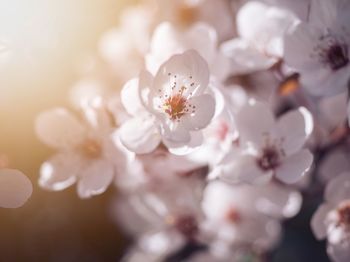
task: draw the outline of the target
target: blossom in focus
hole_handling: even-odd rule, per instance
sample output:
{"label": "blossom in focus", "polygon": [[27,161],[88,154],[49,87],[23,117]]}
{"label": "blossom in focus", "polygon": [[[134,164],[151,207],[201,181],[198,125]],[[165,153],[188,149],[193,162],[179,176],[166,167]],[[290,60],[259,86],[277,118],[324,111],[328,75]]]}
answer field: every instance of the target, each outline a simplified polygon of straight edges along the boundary
{"label": "blossom in focus", "polygon": [[33,189],[32,185],[29,179],[21,172],[13,169],[1,168],[0,171],[0,207],[5,208],[17,208],[22,206],[28,200],[32,193]]}
{"label": "blossom in focus", "polygon": [[344,262],[348,261],[350,254],[350,209],[350,173],[346,172],[336,177],[328,183],[325,192],[325,202],[319,206],[312,218],[311,222],[311,226],[315,236],[319,240],[327,238],[328,243],[327,252],[335,262]]}
{"label": "blossom in focus", "polygon": [[208,87],[209,83],[209,70],[206,62],[195,50],[190,50],[178,55],[174,55],[161,66],[155,76],[146,71],[141,72],[139,79],[128,83],[123,90],[122,101],[127,110],[134,117],[122,125],[120,132],[123,144],[130,150],[137,153],[147,153],[152,151],[162,142],[172,152],[178,154],[183,154],[192,148],[199,147],[202,143],[202,130],[209,124],[215,113],[215,100]]}
{"label": "blossom in focus", "polygon": [[234,183],[240,182],[257,183],[265,183],[273,177],[285,183],[289,184],[297,182],[308,171],[312,164],[313,160],[313,156],[308,149],[303,149],[303,146],[313,130],[313,121],[312,116],[308,110],[302,107],[296,110],[288,112],[280,117],[276,120],[270,108],[266,104],[254,101],[250,101],[247,105],[242,108],[236,117],[237,128],[240,135],[239,148],[233,149],[231,153],[227,155],[213,172],[222,179]]}
{"label": "blossom in focus", "polygon": [[50,190],[62,190],[77,182],[77,187],[78,193],[81,198],[87,198],[104,192],[114,179],[117,172],[121,172],[126,162],[126,156],[121,147],[118,148],[112,140],[111,135],[113,128],[108,115],[98,101],[94,104],[86,107],[84,112],[85,122],[78,119],[74,114],[63,108],[57,108],[43,112],[38,117],[36,123],[36,132],[40,140],[49,146],[58,150],[58,153],[50,159],[42,164],[40,174],[39,185],[44,188]]}
{"label": "blossom in focus", "polygon": [[350,5],[348,1],[338,0],[331,1],[313,0],[311,4],[309,18],[308,22],[300,22],[288,31],[285,37],[285,62],[299,72],[301,84],[313,95],[320,96],[333,95],[346,90],[350,77],[349,51],[350,39],[349,31],[350,27],[349,19]]}

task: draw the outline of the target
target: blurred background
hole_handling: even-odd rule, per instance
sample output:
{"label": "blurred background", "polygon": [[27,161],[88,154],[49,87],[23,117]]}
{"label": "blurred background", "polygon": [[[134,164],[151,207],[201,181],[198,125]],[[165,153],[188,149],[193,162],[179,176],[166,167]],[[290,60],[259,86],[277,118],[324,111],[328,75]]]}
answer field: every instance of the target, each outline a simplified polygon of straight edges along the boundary
{"label": "blurred background", "polygon": [[33,124],[37,113],[49,108],[68,105],[68,91],[76,80],[80,77],[77,69],[80,62],[95,52],[98,39],[102,32],[118,24],[118,14],[127,1],[113,0],[0,0],[0,152],[8,156],[10,167],[14,167],[24,172],[31,180],[34,186],[33,195],[24,207],[14,210],[0,209],[0,261],[117,261],[125,244],[118,233],[117,229],[108,216],[108,200],[112,194],[111,189],[107,193],[89,200],[82,201],[78,198],[74,186],[62,192],[46,192],[37,186],[38,172],[40,165],[51,153],[48,148],[38,141],[34,133]]}
{"label": "blurred background", "polygon": [[[128,244],[127,239],[120,234],[109,213],[110,200],[114,195],[112,187],[104,194],[88,200],[79,200],[74,187],[60,192],[47,192],[37,186],[38,173],[40,165],[52,152],[44,145],[38,141],[34,133],[33,124],[36,116],[40,111],[57,106],[68,106],[68,91],[80,76],[78,69],[81,61],[89,61],[89,56],[95,52],[99,37],[102,33],[118,24],[118,15],[122,7],[136,1],[106,0],[0,0],[0,152],[8,156],[10,166],[22,170],[31,180],[34,186],[33,195],[25,206],[16,210],[0,209],[0,261],[119,261]],[[271,255],[272,261],[328,261],[325,254],[324,243],[315,241],[307,223],[317,203],[310,207],[304,207],[307,211],[287,223],[286,234],[279,250]]]}

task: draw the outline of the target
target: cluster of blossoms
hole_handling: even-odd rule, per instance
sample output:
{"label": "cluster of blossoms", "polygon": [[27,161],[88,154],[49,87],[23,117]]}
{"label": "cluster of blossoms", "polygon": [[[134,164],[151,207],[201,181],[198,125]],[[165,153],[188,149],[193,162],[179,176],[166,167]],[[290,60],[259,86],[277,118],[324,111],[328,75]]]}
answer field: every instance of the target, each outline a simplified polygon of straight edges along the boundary
{"label": "cluster of blossoms", "polygon": [[311,222],[316,238],[328,238],[328,253],[334,261],[350,261],[350,190],[348,122],[350,111],[347,99],[350,74],[350,2],[346,0],[257,1],[231,0],[169,0],[144,1],[123,11],[120,25],[105,34],[99,45],[99,55],[88,69],[84,70],[82,79],[72,89],[71,96],[72,106],[79,111],[78,115],[64,108],[56,108],[39,114],[35,127],[39,139],[59,152],[41,166],[39,185],[48,190],[62,190],[76,183],[78,195],[84,199],[103,193],[111,184],[117,188],[118,194],[112,205],[112,214],[125,231],[134,241],[134,245],[125,256],[124,261],[262,261],[267,253],[274,249],[281,238],[283,221],[299,214],[303,200],[303,194],[328,183],[325,192],[325,204],[320,205]]}

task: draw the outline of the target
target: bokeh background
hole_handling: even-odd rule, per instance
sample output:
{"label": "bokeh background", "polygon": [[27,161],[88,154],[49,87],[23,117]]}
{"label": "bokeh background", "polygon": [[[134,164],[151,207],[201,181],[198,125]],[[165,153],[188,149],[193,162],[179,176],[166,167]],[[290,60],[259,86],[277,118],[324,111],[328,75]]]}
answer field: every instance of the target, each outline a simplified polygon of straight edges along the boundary
{"label": "bokeh background", "polygon": [[[52,152],[38,141],[34,133],[33,124],[38,112],[56,106],[70,106],[67,99],[69,89],[81,75],[78,69],[81,61],[89,61],[89,57],[95,53],[98,40],[103,31],[118,25],[118,15],[123,6],[136,1],[104,0],[0,0],[0,51],[2,41],[13,48],[0,54],[0,152],[8,155],[10,166],[21,170],[30,178],[34,185],[34,191],[32,197],[24,207],[14,210],[0,209],[0,261],[119,261],[130,242],[121,235],[110,215],[109,207],[114,194],[112,187],[104,194],[88,200],[79,200],[74,187],[62,192],[46,192],[36,185],[40,165]],[[269,260],[281,262],[310,261],[328,261],[323,242],[316,242],[307,224],[317,203],[310,202],[312,206],[305,206],[303,214],[286,223],[286,234],[279,250],[271,255]]]}

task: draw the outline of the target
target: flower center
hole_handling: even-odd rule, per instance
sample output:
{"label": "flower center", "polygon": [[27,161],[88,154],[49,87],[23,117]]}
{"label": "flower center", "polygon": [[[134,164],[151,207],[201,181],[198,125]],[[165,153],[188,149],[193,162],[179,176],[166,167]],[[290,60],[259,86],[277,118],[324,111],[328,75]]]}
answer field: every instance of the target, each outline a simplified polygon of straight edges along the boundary
{"label": "flower center", "polygon": [[276,168],[280,165],[280,155],[278,151],[275,147],[266,147],[263,151],[262,155],[257,161],[258,165],[262,170],[267,171],[272,170]]}
{"label": "flower center", "polygon": [[339,216],[339,225],[345,226],[348,227],[350,226],[350,201],[347,201],[339,207],[337,211]]}
{"label": "flower center", "polygon": [[329,32],[323,36],[319,39],[319,43],[314,47],[313,54],[310,56],[317,58],[321,63],[330,68],[334,71],[338,70],[348,65],[349,61],[348,52],[348,44],[341,36],[337,36],[331,33],[333,32]]}
{"label": "flower center", "polygon": [[187,107],[187,99],[180,94],[175,94],[175,95],[168,97],[165,101],[163,105],[164,112],[169,116],[171,120],[176,120],[180,119],[183,115],[189,111],[189,109]]}
{"label": "flower center", "polygon": [[241,221],[241,216],[237,209],[235,208],[230,208],[226,214],[225,219],[226,217],[226,220],[233,224],[237,224],[238,223]]}
{"label": "flower center", "polygon": [[346,45],[336,44],[334,44],[328,49],[327,56],[328,63],[332,69],[334,71],[342,68],[348,65],[349,61],[348,54],[348,50]]}
{"label": "flower center", "polygon": [[198,225],[196,218],[192,215],[182,215],[180,216],[174,217],[170,217],[168,223],[172,225],[184,236],[189,239],[191,239],[195,237],[199,230]]}
{"label": "flower center", "polygon": [[90,139],[87,139],[82,143],[78,146],[78,149],[81,154],[87,158],[93,159],[96,158],[100,157],[102,153],[102,149],[101,145],[98,141],[88,138]]}

